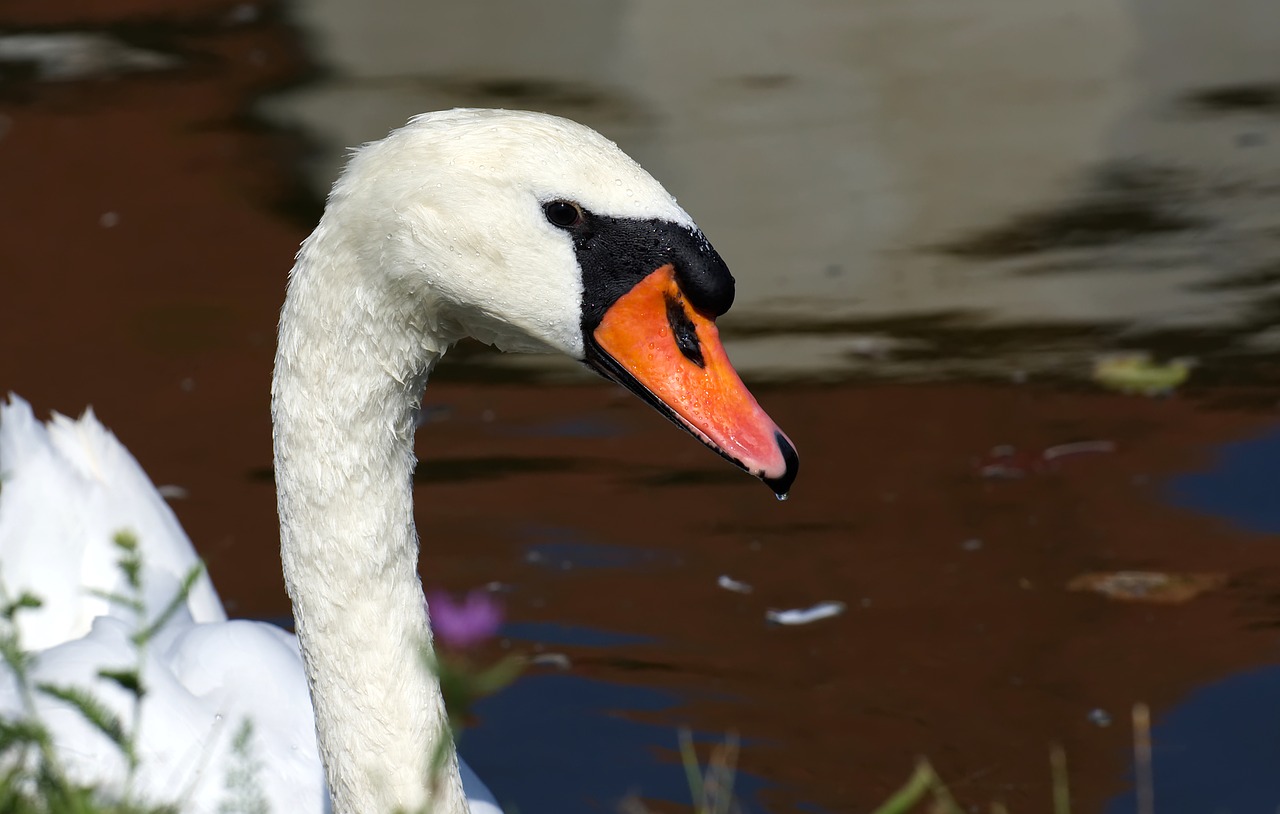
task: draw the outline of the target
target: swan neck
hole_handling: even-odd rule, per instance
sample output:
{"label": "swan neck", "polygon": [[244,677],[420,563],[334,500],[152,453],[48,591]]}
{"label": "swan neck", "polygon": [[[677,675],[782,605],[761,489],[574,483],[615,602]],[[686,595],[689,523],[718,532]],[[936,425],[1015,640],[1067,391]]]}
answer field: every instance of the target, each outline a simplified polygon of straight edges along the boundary
{"label": "swan neck", "polygon": [[430,646],[429,624],[418,572],[418,545],[413,521],[412,488],[414,421],[429,371],[448,344],[383,304],[396,298],[396,292],[382,292],[359,267],[359,252],[346,245],[322,223],[298,257],[282,314],[273,388],[275,466],[284,572],[315,711],[318,738],[336,814],[383,814],[398,810],[451,813],[467,811],[451,746],[444,769],[428,784],[428,762],[448,733],[439,685],[423,665],[423,648]]}

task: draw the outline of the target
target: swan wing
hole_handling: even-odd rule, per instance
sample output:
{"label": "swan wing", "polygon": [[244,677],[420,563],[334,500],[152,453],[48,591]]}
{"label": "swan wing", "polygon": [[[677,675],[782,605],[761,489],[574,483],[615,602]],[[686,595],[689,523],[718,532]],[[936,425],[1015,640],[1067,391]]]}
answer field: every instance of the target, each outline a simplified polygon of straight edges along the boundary
{"label": "swan wing", "polygon": [[[162,609],[189,570],[200,562],[175,516],[131,454],[88,410],[79,420],[56,415],[47,426],[35,418],[28,403],[13,395],[0,406],[0,583],[11,598],[28,591],[42,600],[43,607],[20,615],[19,630],[24,647],[38,651],[85,635],[96,617],[121,612],[95,592],[119,592],[125,587],[118,564],[120,552],[112,540],[119,531],[131,531],[138,541],[145,568],[143,583],[150,608]],[[194,621],[224,621],[225,613],[209,578],[204,574],[192,588],[186,605]]]}

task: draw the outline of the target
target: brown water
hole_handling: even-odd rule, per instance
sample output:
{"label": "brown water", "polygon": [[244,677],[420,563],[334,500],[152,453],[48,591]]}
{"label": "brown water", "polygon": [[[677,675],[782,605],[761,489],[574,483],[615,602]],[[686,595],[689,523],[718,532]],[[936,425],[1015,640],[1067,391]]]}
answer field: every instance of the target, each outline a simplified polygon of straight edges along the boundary
{"label": "brown water", "polygon": [[[826,371],[821,382],[794,375],[759,381],[756,395],[796,442],[804,465],[791,500],[782,504],[628,396],[604,384],[551,381],[476,358],[445,362],[428,392],[430,422],[420,431],[418,508],[425,582],[458,590],[495,581],[506,585],[512,646],[566,653],[570,669],[537,668],[509,693],[522,704],[491,704],[463,747],[499,796],[526,811],[610,811],[623,792],[672,796],[674,728],[684,722],[709,735],[735,730],[745,739],[743,788],[757,810],[865,811],[904,780],[918,755],[928,755],[966,803],[1003,800],[1019,811],[1048,810],[1048,744],[1066,745],[1078,811],[1094,811],[1127,787],[1128,707],[1143,700],[1161,717],[1197,687],[1275,661],[1280,552],[1273,538],[1170,503],[1168,479],[1210,465],[1216,446],[1256,435],[1275,423],[1275,365],[1265,356],[1237,356],[1193,375],[1195,385],[1166,400],[1107,394],[1058,367],[1013,382],[1006,373],[1067,347],[1076,357],[1121,335],[1086,325],[982,329],[886,318],[871,328],[907,344],[887,354],[856,354],[859,367],[909,370],[911,383]],[[159,484],[180,484],[189,495],[173,504],[233,614],[273,619],[288,615],[276,548],[267,396],[275,319],[292,254],[317,211],[300,168],[309,152],[306,134],[265,127],[253,114],[255,99],[310,75],[302,41],[276,11],[209,0],[176,14],[151,1],[58,5],[20,0],[3,10],[7,27],[101,31],[177,59],[167,71],[97,73],[72,81],[43,81],[31,62],[0,64],[0,389],[18,391],[39,409],[76,413],[90,402]],[[1184,603],[1117,602],[1066,587],[1079,574],[1130,569],[1224,575],[1225,586]],[[844,614],[803,627],[768,627],[765,610],[844,601]],[[995,446],[1015,445],[1021,478],[991,478],[982,470]],[[1115,448],[1041,464],[1044,449],[1076,441],[1108,441]],[[1219,334],[1163,334],[1177,352],[1213,351]],[[787,334],[822,333],[822,321],[796,318]],[[716,587],[721,574],[753,585],[751,595]],[[770,332],[741,323],[738,334],[767,345]],[[573,779],[593,790],[563,797]]]}

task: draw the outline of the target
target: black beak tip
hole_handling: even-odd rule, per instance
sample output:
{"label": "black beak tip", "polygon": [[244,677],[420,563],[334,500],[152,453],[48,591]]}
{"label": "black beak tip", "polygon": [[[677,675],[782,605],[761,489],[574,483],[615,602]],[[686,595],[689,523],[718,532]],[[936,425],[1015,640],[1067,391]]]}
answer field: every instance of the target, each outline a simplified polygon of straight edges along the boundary
{"label": "black beak tip", "polygon": [[799,461],[797,453],[793,445],[780,433],[776,433],[775,438],[784,459],[785,467],[783,474],[775,478],[762,477],[763,482],[772,489],[776,496],[781,500],[785,500],[797,476],[799,467]]}

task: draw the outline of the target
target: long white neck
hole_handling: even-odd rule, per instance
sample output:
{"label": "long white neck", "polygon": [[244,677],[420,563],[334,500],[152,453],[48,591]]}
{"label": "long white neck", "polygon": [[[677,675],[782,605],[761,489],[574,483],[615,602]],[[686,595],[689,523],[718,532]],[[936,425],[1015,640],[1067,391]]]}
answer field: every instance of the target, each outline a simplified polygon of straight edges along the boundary
{"label": "long white neck", "polygon": [[387,290],[359,267],[370,255],[356,240],[322,223],[300,252],[282,314],[273,386],[274,446],[283,564],[316,715],[317,733],[336,814],[389,814],[393,811],[457,814],[468,811],[451,745],[445,765],[433,782],[428,782],[428,765],[447,729],[440,687],[421,662],[421,648],[429,645],[429,626],[418,573],[418,545],[412,516],[413,418],[429,371],[449,343],[421,321],[422,301],[416,302],[417,319],[402,306],[405,292]]}

